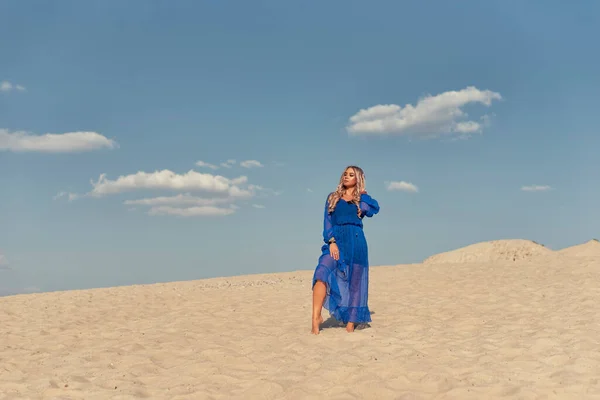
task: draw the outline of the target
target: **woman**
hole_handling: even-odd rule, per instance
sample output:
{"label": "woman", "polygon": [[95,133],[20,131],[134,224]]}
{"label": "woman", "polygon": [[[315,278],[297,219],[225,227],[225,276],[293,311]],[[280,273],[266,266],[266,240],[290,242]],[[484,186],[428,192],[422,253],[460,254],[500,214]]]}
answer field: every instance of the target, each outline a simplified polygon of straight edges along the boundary
{"label": "woman", "polygon": [[353,332],[356,324],[370,322],[371,318],[368,306],[368,251],[362,221],[365,216],[370,217],[379,212],[378,202],[369,196],[365,190],[365,180],[363,170],[356,166],[348,166],[341,177],[336,191],[330,193],[325,204],[323,238],[325,243],[322,247],[322,252],[313,277],[313,295],[312,334],[319,334],[320,325],[323,321],[321,314],[322,307],[326,308],[334,318],[345,323],[347,332]]}

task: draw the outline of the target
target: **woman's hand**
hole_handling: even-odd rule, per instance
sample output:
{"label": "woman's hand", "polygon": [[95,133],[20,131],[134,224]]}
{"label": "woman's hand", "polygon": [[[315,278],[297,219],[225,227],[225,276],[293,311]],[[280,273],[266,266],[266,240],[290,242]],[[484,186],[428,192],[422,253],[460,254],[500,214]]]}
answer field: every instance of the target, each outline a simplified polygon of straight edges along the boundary
{"label": "woman's hand", "polygon": [[[362,218],[362,211],[359,206],[358,209],[357,214],[359,218]],[[366,190],[362,190],[360,193],[360,195],[365,194],[367,194],[367,191]]]}
{"label": "woman's hand", "polygon": [[331,243],[329,246],[329,247],[330,254],[335,261],[339,260],[339,249],[336,243]]}

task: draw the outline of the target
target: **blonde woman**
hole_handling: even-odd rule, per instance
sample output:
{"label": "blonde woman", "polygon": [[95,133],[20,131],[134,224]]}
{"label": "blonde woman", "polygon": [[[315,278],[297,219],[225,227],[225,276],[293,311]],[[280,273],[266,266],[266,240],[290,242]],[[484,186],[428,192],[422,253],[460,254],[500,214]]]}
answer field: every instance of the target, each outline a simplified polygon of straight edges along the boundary
{"label": "blonde woman", "polygon": [[313,293],[312,334],[319,334],[320,326],[323,321],[321,311],[324,306],[335,319],[344,323],[348,332],[353,332],[357,324],[370,322],[371,318],[368,306],[368,250],[362,223],[364,217],[371,217],[379,212],[378,202],[366,193],[365,186],[365,177],[362,169],[356,166],[348,166],[343,173],[336,190],[328,195],[325,205],[323,237],[325,243],[322,247],[322,252],[313,277]]}

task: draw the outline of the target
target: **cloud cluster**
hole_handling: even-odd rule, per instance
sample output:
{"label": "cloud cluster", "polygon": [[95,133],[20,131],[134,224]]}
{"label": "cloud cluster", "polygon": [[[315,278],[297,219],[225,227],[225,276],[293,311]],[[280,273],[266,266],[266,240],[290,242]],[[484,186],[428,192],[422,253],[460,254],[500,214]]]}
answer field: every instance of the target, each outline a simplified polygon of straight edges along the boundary
{"label": "cloud cluster", "polygon": [[481,117],[479,121],[464,119],[469,116],[462,108],[471,103],[478,103],[489,107],[493,101],[502,99],[501,94],[487,90],[481,90],[471,86],[458,91],[448,91],[434,96],[428,95],[418,100],[416,105],[408,104],[403,107],[395,104],[377,105],[361,110],[350,118],[346,129],[350,135],[419,135],[425,137],[432,137],[444,134],[457,134],[463,136],[481,132],[484,126],[489,123],[489,117],[485,115]]}
{"label": "cloud cluster", "polygon": [[[230,215],[238,209],[237,202],[250,200],[260,194],[266,195],[270,191],[260,186],[248,183],[248,178],[243,175],[233,178],[190,170],[184,173],[177,173],[167,169],[150,172],[140,171],[127,175],[122,175],[110,180],[106,174],[101,174],[97,180],[90,181],[92,187],[89,192],[81,194],[62,191],[54,195],[54,200],[66,199],[70,202],[82,198],[101,198],[129,192],[156,191],[179,192],[175,195],[144,198],[124,201],[126,205],[148,207],[148,215],[173,215],[185,217],[195,216]],[[90,131],[82,131],[62,133],[48,133],[39,135],[24,131],[10,131],[6,129],[0,129],[0,151],[54,153],[68,153],[83,152],[104,149],[113,149],[119,147],[116,142],[99,133]],[[199,167],[215,170],[222,168],[229,169],[237,164],[236,159],[229,159],[217,165],[201,161],[195,163]],[[0,84],[0,92],[24,91],[25,87],[3,80]],[[238,163],[241,168],[260,168],[264,165],[257,160],[249,159]],[[0,254],[0,268],[8,268],[4,257]]]}
{"label": "cloud cluster", "polygon": [[6,93],[14,91],[18,91],[21,92],[26,90],[27,89],[23,86],[18,84],[14,84],[8,81],[4,81],[0,82],[0,92],[4,92]]}
{"label": "cloud cluster", "polygon": [[157,191],[176,192],[177,194],[125,200],[124,204],[128,206],[137,206],[148,207],[148,215],[170,215],[184,217],[207,216],[224,216],[232,214],[238,209],[237,203],[247,201],[260,195],[267,195],[270,191],[258,185],[248,183],[248,177],[243,175],[233,178],[190,170],[184,173],[177,173],[167,169],[151,172],[139,171],[132,174],[119,176],[114,179],[108,178],[106,174],[101,174],[96,181],[91,180],[91,190],[83,195],[61,192],[56,195],[54,199],[67,198],[72,201],[81,197],[102,198],[109,196],[132,192]]}
{"label": "cloud cluster", "polygon": [[42,135],[35,135],[25,131],[10,132],[5,129],[0,129],[0,151],[25,152],[60,153],[67,153],[91,151],[106,148],[112,149],[118,147],[116,142],[96,132],[71,132],[59,134],[46,133]]}
{"label": "cloud cluster", "polygon": [[[263,163],[254,159],[242,160],[228,159],[218,162],[196,161],[196,167],[211,171],[207,173],[191,170],[179,173],[166,169],[150,172],[140,171],[111,179],[105,174],[100,174],[97,180],[90,180],[91,189],[86,193],[59,192],[53,199],[65,199],[70,202],[82,198],[102,198],[129,193],[152,192],[172,192],[168,193],[151,193],[147,197],[123,200],[124,205],[132,207],[143,207],[150,216],[169,215],[183,217],[228,216],[236,212],[241,202],[247,202],[252,207],[261,209],[265,206],[254,202],[257,196],[279,193],[248,182],[248,177],[244,175],[231,178],[215,172],[225,170],[234,171],[236,166],[247,169],[264,167]],[[436,95],[427,95],[419,99],[415,103],[402,106],[394,104],[379,104],[360,110],[349,118],[346,128],[349,135],[413,135],[423,137],[446,135],[462,138],[481,132],[489,123],[489,116],[484,114],[478,118],[471,118],[464,109],[471,105],[482,105],[489,108],[493,102],[503,100],[499,93],[470,86],[460,90],[444,92]],[[62,133],[48,133],[39,135],[23,131],[10,131],[0,128],[0,151],[54,153],[72,153],[119,148],[118,143],[99,133],[91,131],[81,131]],[[409,193],[419,193],[419,187],[412,182],[402,181],[390,181],[384,183],[387,191],[401,191]],[[26,91],[24,86],[2,80],[0,84],[0,92]],[[521,191],[538,192],[552,190],[551,186],[543,185],[521,186]],[[0,268],[9,269],[6,258],[0,253]]]}

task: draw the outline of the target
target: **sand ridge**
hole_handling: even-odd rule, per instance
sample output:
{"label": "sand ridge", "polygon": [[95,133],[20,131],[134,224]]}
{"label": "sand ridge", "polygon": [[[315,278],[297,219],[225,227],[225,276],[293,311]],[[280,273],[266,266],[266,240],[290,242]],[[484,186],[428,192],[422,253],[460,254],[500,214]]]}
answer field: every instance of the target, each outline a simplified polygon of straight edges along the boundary
{"label": "sand ridge", "polygon": [[600,257],[600,243],[597,239],[593,239],[585,243],[569,247],[559,250],[561,254],[572,257]]}
{"label": "sand ridge", "polygon": [[310,335],[311,283],[312,271],[307,271],[99,289],[0,297],[0,399],[34,398],[49,399],[322,399],[600,399],[600,260],[562,256],[553,251],[541,259],[506,262],[431,263],[371,268],[370,305],[374,315],[371,326],[349,334],[333,320],[327,320],[319,337]]}
{"label": "sand ridge", "polygon": [[542,245],[530,240],[516,239],[510,239],[508,240],[496,240],[477,243],[454,250],[437,254],[430,257],[424,260],[423,264],[447,264],[492,262],[497,263],[530,261],[551,255],[554,252]]}

